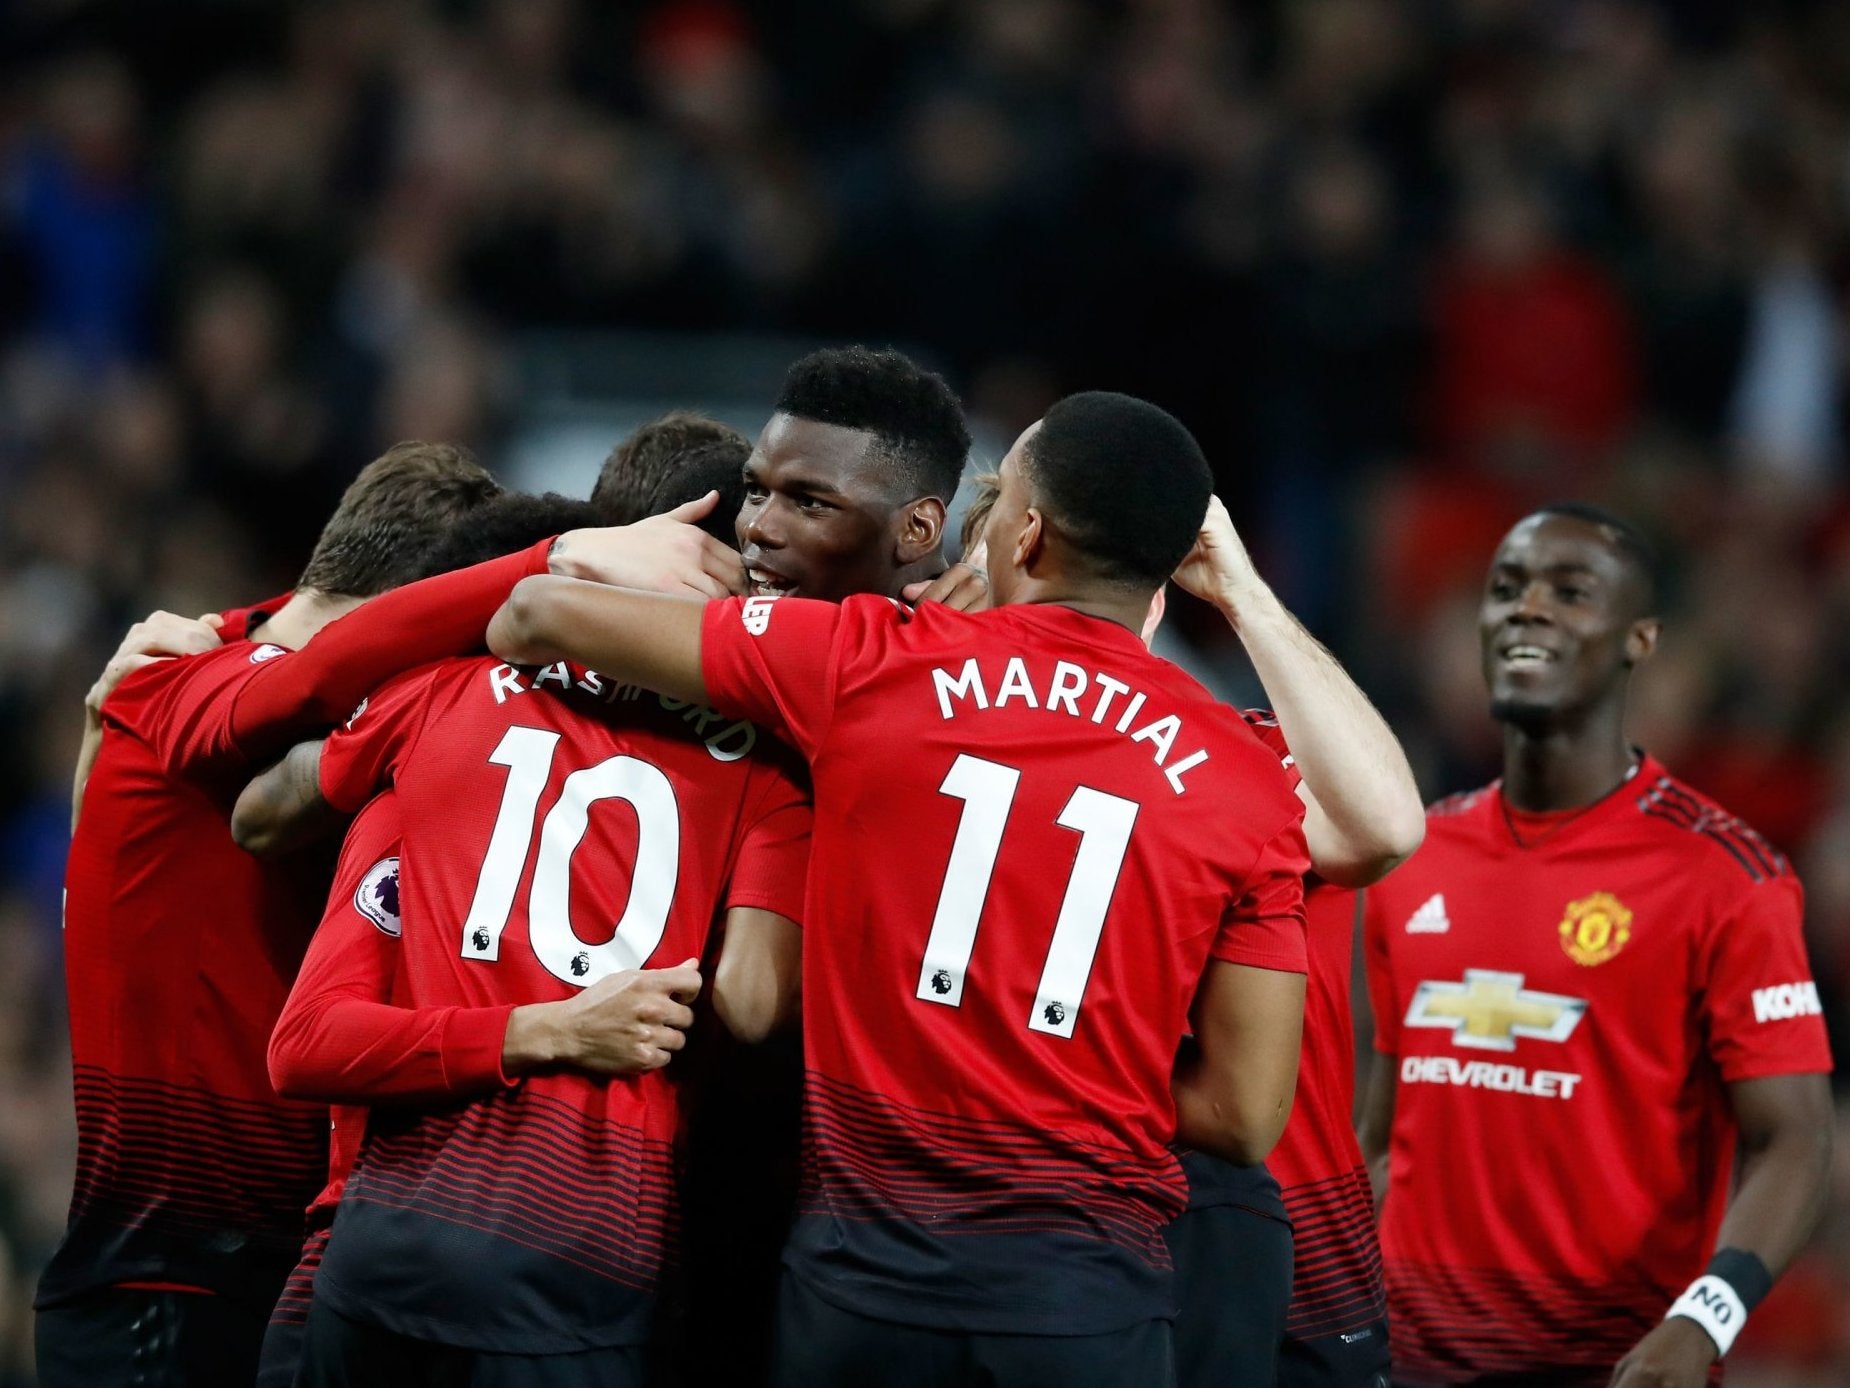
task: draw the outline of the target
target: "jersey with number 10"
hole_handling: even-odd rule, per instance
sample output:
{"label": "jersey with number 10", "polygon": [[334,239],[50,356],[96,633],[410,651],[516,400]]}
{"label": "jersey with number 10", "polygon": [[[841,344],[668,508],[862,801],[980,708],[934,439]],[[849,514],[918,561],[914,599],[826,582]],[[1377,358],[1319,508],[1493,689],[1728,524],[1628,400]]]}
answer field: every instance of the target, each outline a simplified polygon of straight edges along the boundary
{"label": "jersey with number 10", "polygon": [[[404,826],[398,878],[406,902],[393,1002],[416,1009],[450,1008],[491,1022],[480,1038],[496,1055],[513,1005],[568,998],[615,972],[703,957],[717,910],[746,905],[800,919],[810,823],[806,792],[782,765],[789,758],[747,723],[622,687],[565,662],[530,672],[472,656],[415,671],[377,692],[322,748],[321,787],[330,805],[351,810],[382,788],[394,786]],[[345,1316],[413,1337],[490,1353],[552,1354],[645,1341],[650,1332],[655,1291],[673,1242],[678,1080],[668,1069],[611,1080],[565,1071],[539,1072],[472,1100],[374,1108],[314,1286],[314,1297]]]}
{"label": "jersey with number 10", "polygon": [[710,605],[702,629],[702,665],[712,703],[776,729],[810,759],[818,820],[806,910],[803,981],[806,1059],[804,1190],[786,1264],[821,1296],[865,1316],[984,1333],[1096,1334],[1169,1314],[1169,1268],[1160,1230],[1185,1204],[1168,1080],[1193,996],[1210,959],[1303,973],[1305,958],[1300,879],[1307,866],[1299,805],[1279,765],[1233,712],[1119,626],[1058,606],[1014,606],[975,615],[860,596],[841,604],[755,598]]}

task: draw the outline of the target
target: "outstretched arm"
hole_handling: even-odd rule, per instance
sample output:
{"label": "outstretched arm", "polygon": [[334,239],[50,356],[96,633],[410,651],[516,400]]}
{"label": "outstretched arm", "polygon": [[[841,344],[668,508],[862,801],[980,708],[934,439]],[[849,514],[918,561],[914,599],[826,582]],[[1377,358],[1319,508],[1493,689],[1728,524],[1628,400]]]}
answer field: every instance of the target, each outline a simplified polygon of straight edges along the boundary
{"label": "outstretched arm", "polygon": [[[1718,1256],[1711,1266],[1742,1300],[1739,1307],[1729,1304],[1726,1292],[1696,1284],[1615,1368],[1613,1388],[1697,1388],[1706,1382],[1710,1367],[1726,1346],[1712,1337],[1718,1332],[1729,1344],[1741,1321],[1805,1245],[1824,1211],[1831,1165],[1833,1116],[1827,1075],[1799,1073],[1735,1082],[1726,1086],[1741,1136],[1740,1180],[1717,1237]],[[1703,1317],[1717,1317],[1706,1329]]]}
{"label": "outstretched arm", "polygon": [[488,624],[488,644],[495,655],[515,665],[540,665],[563,659],[585,665],[618,682],[632,684],[675,698],[706,703],[700,656],[704,603],[566,578],[545,576],[523,579]]}
{"label": "outstretched arm", "polygon": [[1217,607],[1237,632],[1263,685],[1304,781],[1305,827],[1313,868],[1327,880],[1350,888],[1369,885],[1413,853],[1424,836],[1424,811],[1411,769],[1394,734],[1338,661],[1299,624],[1258,574],[1221,501],[1213,497],[1195,546],[1173,576],[1181,587]]}

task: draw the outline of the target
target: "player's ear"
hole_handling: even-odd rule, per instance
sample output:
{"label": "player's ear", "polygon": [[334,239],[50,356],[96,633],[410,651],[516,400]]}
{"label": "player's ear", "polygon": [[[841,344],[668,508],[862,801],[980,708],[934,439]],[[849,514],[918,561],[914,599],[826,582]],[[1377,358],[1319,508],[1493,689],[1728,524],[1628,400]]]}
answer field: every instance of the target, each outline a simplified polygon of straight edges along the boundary
{"label": "player's ear", "polygon": [[940,498],[924,497],[908,503],[902,511],[895,556],[898,567],[904,567],[935,554],[942,543],[946,518],[946,506]]}
{"label": "player's ear", "polygon": [[1157,588],[1152,598],[1140,632],[1140,637],[1146,647],[1150,647],[1166,612],[1166,585]]}
{"label": "player's ear", "polygon": [[1627,635],[1625,646],[1626,662],[1628,667],[1637,665],[1649,659],[1656,650],[1661,634],[1662,625],[1660,620],[1654,617],[1634,621]]}
{"label": "player's ear", "polygon": [[1025,509],[1023,524],[1015,540],[1011,557],[1015,568],[1026,571],[1031,568],[1042,556],[1046,542],[1046,531],[1042,514],[1035,506]]}

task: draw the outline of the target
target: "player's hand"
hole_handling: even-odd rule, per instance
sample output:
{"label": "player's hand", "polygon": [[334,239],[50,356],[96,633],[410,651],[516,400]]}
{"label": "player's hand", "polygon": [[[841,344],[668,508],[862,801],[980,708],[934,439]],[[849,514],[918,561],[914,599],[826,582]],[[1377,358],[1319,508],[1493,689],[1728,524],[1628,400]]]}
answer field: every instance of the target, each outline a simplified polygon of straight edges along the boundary
{"label": "player's hand", "polygon": [[165,611],[155,611],[143,620],[132,625],[85,698],[86,708],[94,716],[98,714],[104,700],[127,675],[159,660],[201,653],[214,649],[222,643],[219,631],[223,618],[214,612],[190,619]]}
{"label": "player's hand", "polygon": [[719,502],[717,490],[660,515],[626,526],[575,530],[562,533],[548,558],[552,574],[666,594],[714,599],[744,592],[744,568],[738,553],[698,528],[694,523],[708,515]]}
{"label": "player's hand", "polygon": [[1617,1365],[1610,1381],[1610,1388],[1701,1388],[1716,1357],[1716,1345],[1696,1322],[1684,1316],[1674,1316],[1663,1321],[1648,1333]]}
{"label": "player's hand", "polygon": [[989,585],[987,573],[981,568],[969,563],[957,563],[935,579],[918,581],[904,586],[902,594],[906,601],[915,604],[927,601],[939,602],[956,611],[978,611],[988,607]]}
{"label": "player's hand", "polygon": [[686,1045],[685,1030],[693,1024],[695,1014],[690,1006],[703,987],[697,959],[690,959],[675,967],[626,971],[606,977],[573,998],[558,1003],[563,1046],[556,1060],[573,1068],[604,1075],[632,1074],[662,1068]]}
{"label": "player's hand", "polygon": [[1226,611],[1237,608],[1243,598],[1265,587],[1224,505],[1218,497],[1211,498],[1194,546],[1173,574],[1174,581],[1187,592]]}

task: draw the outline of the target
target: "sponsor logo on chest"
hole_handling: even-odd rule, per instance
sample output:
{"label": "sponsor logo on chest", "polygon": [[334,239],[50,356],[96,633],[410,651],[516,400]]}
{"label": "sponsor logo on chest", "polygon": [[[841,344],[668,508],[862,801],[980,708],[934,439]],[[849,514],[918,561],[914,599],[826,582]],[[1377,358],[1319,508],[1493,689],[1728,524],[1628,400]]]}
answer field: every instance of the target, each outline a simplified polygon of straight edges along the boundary
{"label": "sponsor logo on chest", "polygon": [[1586,999],[1526,989],[1523,974],[1467,968],[1462,982],[1426,981],[1419,984],[1405,1019],[1405,1026],[1449,1028],[1456,1046],[1513,1052],[1518,1037],[1558,1042],[1567,1040],[1588,1009]]}

